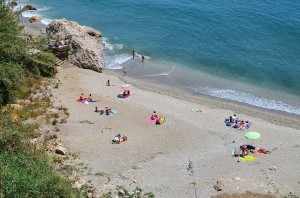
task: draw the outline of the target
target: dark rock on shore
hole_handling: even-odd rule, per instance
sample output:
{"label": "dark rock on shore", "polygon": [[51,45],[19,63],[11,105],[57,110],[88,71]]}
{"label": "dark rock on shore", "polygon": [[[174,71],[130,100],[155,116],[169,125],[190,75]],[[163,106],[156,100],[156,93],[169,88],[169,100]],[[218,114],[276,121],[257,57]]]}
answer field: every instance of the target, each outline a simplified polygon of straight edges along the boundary
{"label": "dark rock on shore", "polygon": [[31,5],[26,5],[25,7],[24,5],[24,10],[36,10],[38,9]]}

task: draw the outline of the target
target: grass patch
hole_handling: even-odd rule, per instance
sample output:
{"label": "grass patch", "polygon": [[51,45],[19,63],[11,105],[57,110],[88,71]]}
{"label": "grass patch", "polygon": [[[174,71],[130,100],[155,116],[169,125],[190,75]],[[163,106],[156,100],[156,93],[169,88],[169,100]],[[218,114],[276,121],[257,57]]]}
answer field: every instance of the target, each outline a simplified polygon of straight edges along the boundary
{"label": "grass patch", "polygon": [[25,153],[21,151],[14,151],[8,150],[1,153],[0,156],[1,170],[0,175],[2,184],[0,188],[0,193],[6,197],[81,197],[80,191],[72,189],[71,183],[62,177],[51,168],[53,167],[50,166],[46,155],[41,152],[43,156],[36,156],[33,152],[29,152]]}

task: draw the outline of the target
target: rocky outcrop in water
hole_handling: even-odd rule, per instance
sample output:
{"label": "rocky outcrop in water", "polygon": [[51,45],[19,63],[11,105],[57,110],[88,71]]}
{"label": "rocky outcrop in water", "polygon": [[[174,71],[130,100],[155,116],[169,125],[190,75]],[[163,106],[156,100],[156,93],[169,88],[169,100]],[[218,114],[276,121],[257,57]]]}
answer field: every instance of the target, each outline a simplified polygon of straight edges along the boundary
{"label": "rocky outcrop in water", "polygon": [[26,5],[26,7],[25,5],[23,9],[26,10],[36,10],[38,9],[31,5]]}
{"label": "rocky outcrop in water", "polygon": [[82,26],[75,22],[69,21],[65,19],[60,19],[54,21],[50,23],[47,29],[49,36],[56,38],[61,46],[68,45],[68,56],[67,58],[69,62],[81,68],[95,70],[93,71],[102,72],[102,68],[104,67],[104,63],[102,59],[103,47],[102,41],[102,37],[100,32],[90,27]]}

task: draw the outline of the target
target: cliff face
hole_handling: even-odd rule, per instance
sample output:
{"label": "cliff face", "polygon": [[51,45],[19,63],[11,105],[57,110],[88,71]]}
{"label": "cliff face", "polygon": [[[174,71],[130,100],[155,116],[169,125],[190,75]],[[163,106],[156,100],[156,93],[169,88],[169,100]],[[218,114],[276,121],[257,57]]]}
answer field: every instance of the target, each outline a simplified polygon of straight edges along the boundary
{"label": "cliff face", "polygon": [[57,38],[62,44],[66,43],[69,47],[68,57],[68,61],[73,64],[81,68],[95,70],[93,71],[101,72],[103,67],[104,67],[104,63],[102,59],[103,47],[102,41],[102,37],[100,32],[90,27],[82,26],[75,22],[69,21],[65,19],[58,19],[60,20],[55,20],[48,25],[47,32],[50,36]]}

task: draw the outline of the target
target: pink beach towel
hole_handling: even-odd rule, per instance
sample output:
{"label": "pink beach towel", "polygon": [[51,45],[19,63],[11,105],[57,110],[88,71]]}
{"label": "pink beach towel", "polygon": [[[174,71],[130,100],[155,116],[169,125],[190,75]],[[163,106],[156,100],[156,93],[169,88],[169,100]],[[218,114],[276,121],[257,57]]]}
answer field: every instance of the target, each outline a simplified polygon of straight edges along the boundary
{"label": "pink beach towel", "polygon": [[148,123],[155,123],[157,121],[150,119],[152,118],[149,118],[145,121]]}

